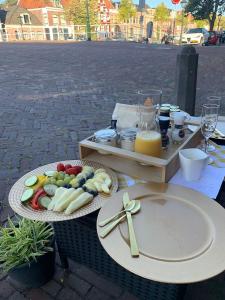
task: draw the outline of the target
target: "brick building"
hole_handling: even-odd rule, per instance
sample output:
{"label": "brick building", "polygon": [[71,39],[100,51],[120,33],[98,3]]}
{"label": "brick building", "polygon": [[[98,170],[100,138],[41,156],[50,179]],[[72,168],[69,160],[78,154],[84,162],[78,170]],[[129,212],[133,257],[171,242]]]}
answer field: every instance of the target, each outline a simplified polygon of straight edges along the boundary
{"label": "brick building", "polygon": [[31,39],[36,40],[43,40],[44,38],[43,26],[36,16],[26,9],[17,6],[13,6],[8,9],[4,10],[0,10],[0,41],[6,41],[27,40]]}
{"label": "brick building", "polygon": [[17,5],[22,8],[26,9],[34,15],[35,15],[42,25],[46,40],[65,40],[74,35],[74,29],[73,24],[66,19],[64,10],[64,6],[67,4],[68,0],[62,0],[64,1],[56,0],[18,0]]}

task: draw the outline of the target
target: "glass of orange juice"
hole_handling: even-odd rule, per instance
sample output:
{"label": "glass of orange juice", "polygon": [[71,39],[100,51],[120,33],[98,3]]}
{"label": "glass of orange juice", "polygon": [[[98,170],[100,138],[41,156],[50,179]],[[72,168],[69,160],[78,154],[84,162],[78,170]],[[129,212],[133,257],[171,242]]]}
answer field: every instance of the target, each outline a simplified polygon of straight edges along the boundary
{"label": "glass of orange juice", "polygon": [[138,92],[139,102],[139,111],[138,109],[139,115],[139,131],[137,134],[135,142],[135,151],[140,153],[152,156],[159,157],[161,156],[161,148],[162,150],[161,141],[161,136],[158,125],[157,118],[157,107],[160,105],[162,93],[161,91],[154,90],[144,91],[146,92],[140,91]]}
{"label": "glass of orange juice", "polygon": [[137,152],[148,155],[156,157],[161,157],[161,148],[162,150],[161,141],[161,135],[159,132],[151,130],[142,130],[137,133],[137,134],[135,142],[135,152]]}

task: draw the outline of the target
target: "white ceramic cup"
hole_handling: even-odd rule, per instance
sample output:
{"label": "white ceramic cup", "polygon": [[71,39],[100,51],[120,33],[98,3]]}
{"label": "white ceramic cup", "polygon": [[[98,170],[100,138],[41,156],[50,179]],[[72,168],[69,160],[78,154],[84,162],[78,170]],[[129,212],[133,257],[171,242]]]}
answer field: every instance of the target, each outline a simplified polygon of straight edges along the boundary
{"label": "white ceramic cup", "polygon": [[199,149],[193,148],[189,148],[191,149],[184,149],[179,151],[180,164],[181,168],[184,178],[188,181],[195,181],[199,180],[205,167],[208,163],[209,157],[206,153]]}

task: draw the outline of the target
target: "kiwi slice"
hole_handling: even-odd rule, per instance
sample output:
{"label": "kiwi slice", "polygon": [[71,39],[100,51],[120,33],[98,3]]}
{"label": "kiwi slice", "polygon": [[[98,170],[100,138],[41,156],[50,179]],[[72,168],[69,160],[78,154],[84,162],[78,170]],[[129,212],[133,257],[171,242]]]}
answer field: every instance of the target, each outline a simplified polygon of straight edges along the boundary
{"label": "kiwi slice", "polygon": [[54,184],[45,184],[43,188],[46,193],[50,196],[54,196],[57,188],[58,188],[58,186]]}
{"label": "kiwi slice", "polygon": [[32,176],[25,180],[25,186],[30,187],[36,184],[38,180],[37,176],[33,175],[35,176]]}
{"label": "kiwi slice", "polygon": [[46,196],[42,196],[44,197],[40,197],[38,200],[39,204],[43,207],[47,209],[51,201],[52,201],[51,198],[50,198]]}
{"label": "kiwi slice", "polygon": [[55,175],[56,171],[48,171],[44,172],[44,176],[45,175],[49,177],[53,177]]}
{"label": "kiwi slice", "polygon": [[34,190],[30,188],[26,190],[25,190],[23,194],[22,193],[21,202],[25,202],[29,200],[33,195],[34,194]]}

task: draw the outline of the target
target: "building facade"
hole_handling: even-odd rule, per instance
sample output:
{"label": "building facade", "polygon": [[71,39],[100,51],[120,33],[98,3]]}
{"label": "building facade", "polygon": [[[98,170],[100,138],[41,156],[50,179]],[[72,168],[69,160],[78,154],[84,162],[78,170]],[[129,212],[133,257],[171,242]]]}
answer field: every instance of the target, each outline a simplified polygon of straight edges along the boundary
{"label": "building facade", "polygon": [[45,38],[42,24],[36,16],[26,9],[22,8],[18,6],[13,6],[6,10],[0,10],[0,41],[7,41],[30,40],[42,40]]}
{"label": "building facade", "polygon": [[[0,10],[0,41],[33,40],[64,40],[85,39],[86,33],[86,25],[73,25],[71,21],[66,19],[65,8],[69,4],[71,0],[18,0],[17,5],[6,10]],[[176,12],[170,9],[170,15],[167,21],[163,22],[159,22],[155,21],[155,9],[145,6],[142,10],[136,5],[136,15],[132,17],[125,23],[120,20],[119,15],[119,2],[112,3],[111,0],[98,0],[98,19],[97,24],[91,24],[91,30],[94,38],[101,40],[109,38],[115,39],[140,40],[151,37],[154,40],[161,40],[165,34],[175,35],[179,36],[181,32],[181,12]],[[189,15],[187,24],[184,27],[185,30],[196,26],[191,15]]]}

